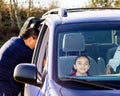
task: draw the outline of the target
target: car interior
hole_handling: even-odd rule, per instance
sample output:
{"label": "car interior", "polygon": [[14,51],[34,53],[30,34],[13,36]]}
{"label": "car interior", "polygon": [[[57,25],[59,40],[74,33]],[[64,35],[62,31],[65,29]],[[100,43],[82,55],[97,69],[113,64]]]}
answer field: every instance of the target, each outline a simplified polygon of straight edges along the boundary
{"label": "car interior", "polygon": [[[90,35],[85,35],[85,34],[81,32],[76,32],[78,33],[69,33],[63,34],[62,34],[60,39],[59,37],[59,41],[61,41],[61,44],[59,44],[59,47],[61,46],[63,48],[59,48],[58,60],[58,75],[59,77],[66,76],[70,76],[71,72],[72,72],[73,66],[75,62],[75,58],[79,55],[87,55],[89,57],[90,61],[90,67],[89,72],[90,76],[99,75],[105,75],[106,66],[108,62],[107,59],[109,55],[112,55],[107,53],[109,49],[117,46],[117,44],[110,42],[112,43],[108,42],[113,40],[105,41],[104,36],[100,38],[100,36],[99,39],[103,39],[103,42],[102,40],[98,41],[93,41],[98,39],[95,39],[99,37],[95,37],[97,36],[95,35],[91,37],[87,37]],[[108,35],[109,35],[107,31],[106,33]]]}

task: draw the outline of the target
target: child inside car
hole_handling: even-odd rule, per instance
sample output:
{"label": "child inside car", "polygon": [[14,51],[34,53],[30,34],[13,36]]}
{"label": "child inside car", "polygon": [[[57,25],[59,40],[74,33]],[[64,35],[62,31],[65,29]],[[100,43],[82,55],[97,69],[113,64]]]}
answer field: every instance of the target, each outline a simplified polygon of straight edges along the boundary
{"label": "child inside car", "polygon": [[76,57],[75,62],[73,69],[73,71],[71,75],[74,76],[89,76],[88,71],[90,67],[90,62],[88,57],[84,55],[79,55],[81,56]]}

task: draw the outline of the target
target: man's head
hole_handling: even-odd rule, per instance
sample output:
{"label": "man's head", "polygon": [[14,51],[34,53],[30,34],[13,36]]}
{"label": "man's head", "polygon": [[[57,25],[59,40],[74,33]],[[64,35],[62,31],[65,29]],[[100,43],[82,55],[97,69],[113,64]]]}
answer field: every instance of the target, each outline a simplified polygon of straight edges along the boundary
{"label": "man's head", "polygon": [[24,41],[26,45],[27,46],[32,49],[34,49],[36,44],[37,39],[39,34],[39,30],[36,28],[30,28],[26,29],[26,31],[22,32],[21,32],[20,36]]}

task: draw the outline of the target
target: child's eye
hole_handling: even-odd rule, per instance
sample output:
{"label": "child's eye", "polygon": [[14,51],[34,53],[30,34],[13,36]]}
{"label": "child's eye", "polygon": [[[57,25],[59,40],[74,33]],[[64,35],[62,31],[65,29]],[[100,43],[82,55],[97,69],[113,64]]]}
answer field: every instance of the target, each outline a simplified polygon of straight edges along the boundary
{"label": "child's eye", "polygon": [[85,63],[85,65],[89,65],[89,63]]}
{"label": "child's eye", "polygon": [[79,62],[76,64],[80,65],[83,63]]}

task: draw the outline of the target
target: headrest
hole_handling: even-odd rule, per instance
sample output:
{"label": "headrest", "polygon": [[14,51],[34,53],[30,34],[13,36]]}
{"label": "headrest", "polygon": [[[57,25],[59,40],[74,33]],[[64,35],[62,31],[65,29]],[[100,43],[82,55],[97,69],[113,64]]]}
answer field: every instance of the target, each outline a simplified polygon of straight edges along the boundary
{"label": "headrest", "polygon": [[63,47],[62,45],[63,51],[67,52],[70,51],[80,51],[78,52],[83,51],[84,51],[85,47],[85,40],[83,35],[81,34],[83,33],[72,33],[68,34],[65,34],[63,38]]}

